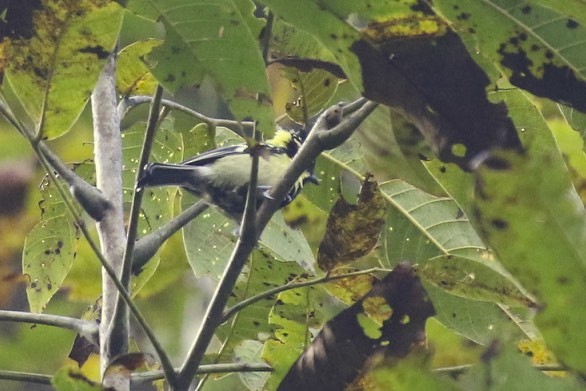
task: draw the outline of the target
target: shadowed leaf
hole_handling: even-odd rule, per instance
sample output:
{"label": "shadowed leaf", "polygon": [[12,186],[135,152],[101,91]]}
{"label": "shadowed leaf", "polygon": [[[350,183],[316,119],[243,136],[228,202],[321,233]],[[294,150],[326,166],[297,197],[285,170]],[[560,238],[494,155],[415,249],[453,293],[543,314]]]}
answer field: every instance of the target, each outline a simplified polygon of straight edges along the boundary
{"label": "shadowed leaf", "polygon": [[381,353],[388,357],[403,358],[410,352],[413,347],[425,342],[425,321],[436,312],[410,265],[404,263],[399,265],[383,279],[377,283],[369,293],[349,308],[341,312],[325,325],[309,347],[291,368],[279,386],[279,391],[298,390],[342,390],[347,385],[353,382],[357,375],[362,371],[369,358],[376,353]]}

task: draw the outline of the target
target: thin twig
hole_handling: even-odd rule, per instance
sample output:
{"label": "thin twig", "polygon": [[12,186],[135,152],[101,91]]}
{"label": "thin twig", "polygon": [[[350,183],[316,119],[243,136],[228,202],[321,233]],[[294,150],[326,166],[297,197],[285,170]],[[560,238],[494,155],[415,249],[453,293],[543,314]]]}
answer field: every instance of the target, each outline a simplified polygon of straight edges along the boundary
{"label": "thin twig", "polygon": [[259,294],[248,298],[244,300],[224,311],[222,323],[223,323],[230,319],[232,316],[246,307],[264,299],[285,291],[315,285],[326,283],[340,279],[349,278],[360,275],[369,274],[380,272],[390,272],[390,269],[376,268],[371,268],[365,270],[335,275],[328,275],[315,279],[304,281],[289,283],[288,284],[270,289]]}
{"label": "thin twig", "polygon": [[[270,372],[274,369],[266,364],[230,363],[220,363],[218,364],[213,364],[201,365],[197,370],[197,375],[204,374],[237,373],[254,372]],[[163,372],[159,370],[153,371],[137,373],[133,373],[131,377],[133,384],[142,383],[144,382],[158,380],[163,378]]]}
{"label": "thin twig", "polygon": [[[222,119],[209,117],[185,106],[167,99],[162,99],[160,104],[165,107],[185,113],[205,123],[211,127],[216,127],[221,126],[229,129],[243,137],[245,136],[242,132],[242,127],[253,129],[256,123],[249,121],[241,121]],[[119,110],[123,116],[122,111],[125,111],[132,107],[151,102],[153,98],[150,96],[131,96],[122,101]]]}
{"label": "thin twig", "polygon": [[50,385],[53,377],[52,375],[38,374],[22,372],[14,371],[0,370],[0,379],[5,380],[9,380],[21,382],[25,382],[37,384],[41,384]]}
{"label": "thin twig", "polygon": [[[272,368],[265,364],[229,363],[203,365],[197,370],[197,374],[232,373],[259,372],[271,372]],[[0,380],[9,380],[21,382],[50,385],[53,375],[26,373],[27,372],[0,370]],[[138,384],[162,379],[166,376],[162,370],[134,373],[131,374],[131,380],[133,384]]]}
{"label": "thin twig", "polygon": [[40,314],[20,311],[0,310],[0,321],[7,321],[24,323],[39,324],[72,330],[82,335],[95,343],[98,339],[99,326],[95,321],[91,321],[68,317],[48,314]]}

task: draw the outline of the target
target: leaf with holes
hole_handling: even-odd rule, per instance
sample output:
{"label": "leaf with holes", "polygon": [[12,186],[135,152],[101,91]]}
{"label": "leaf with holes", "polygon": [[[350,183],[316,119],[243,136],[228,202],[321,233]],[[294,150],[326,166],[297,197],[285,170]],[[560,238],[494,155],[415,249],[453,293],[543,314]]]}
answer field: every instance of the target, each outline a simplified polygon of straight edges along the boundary
{"label": "leaf with holes", "polygon": [[39,204],[42,212],[41,221],[27,235],[24,246],[22,263],[23,273],[27,278],[27,295],[31,311],[41,313],[51,298],[60,288],[75,258],[80,233],[64,202],[54,185],[46,177],[41,188],[42,200]]}
{"label": "leaf with holes", "polygon": [[434,3],[462,34],[471,34],[476,40],[477,50],[484,56],[498,63],[507,74],[512,84],[539,96],[546,97],[585,112],[586,106],[586,26],[573,19],[574,8],[558,9],[557,3],[544,5],[523,1],[494,0],[471,2],[462,2],[454,0],[441,0]]}

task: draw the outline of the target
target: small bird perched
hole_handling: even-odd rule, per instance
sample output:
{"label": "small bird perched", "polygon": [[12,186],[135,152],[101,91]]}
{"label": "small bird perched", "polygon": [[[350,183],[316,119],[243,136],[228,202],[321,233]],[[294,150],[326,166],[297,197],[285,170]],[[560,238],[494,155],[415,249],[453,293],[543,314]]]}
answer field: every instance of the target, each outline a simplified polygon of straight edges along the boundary
{"label": "small bird perched", "polygon": [[[251,149],[259,155],[257,191],[257,208],[259,207],[268,191],[277,184],[306,138],[303,130],[288,130],[278,129],[274,137],[251,148],[245,144],[223,147],[208,151],[179,164],[150,163],[145,166],[144,174],[138,181],[137,188],[165,186],[178,186],[218,207],[227,215],[238,222],[241,220],[244,210],[252,162]],[[281,208],[291,202],[300,192],[307,182],[318,184],[318,180],[313,174],[313,164],[300,177],[281,204]]]}

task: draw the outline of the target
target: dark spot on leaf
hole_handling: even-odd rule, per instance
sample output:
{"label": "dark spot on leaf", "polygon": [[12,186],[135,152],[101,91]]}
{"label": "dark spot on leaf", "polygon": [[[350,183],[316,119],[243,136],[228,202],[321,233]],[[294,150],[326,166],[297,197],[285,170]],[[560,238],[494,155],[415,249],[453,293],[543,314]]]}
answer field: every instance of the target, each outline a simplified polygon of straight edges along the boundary
{"label": "dark spot on leaf", "polygon": [[527,34],[523,32],[522,31],[519,35],[519,39],[522,41],[526,41],[528,38]]}
{"label": "dark spot on leaf", "polygon": [[529,14],[532,10],[531,6],[526,6],[522,8],[521,11],[524,14]]}
{"label": "dark spot on leaf", "polygon": [[447,170],[445,166],[441,166],[439,170],[441,173],[445,173]]}
{"label": "dark spot on leaf", "polygon": [[579,25],[579,23],[572,19],[568,19],[567,24],[566,22],[566,27],[570,29],[574,29],[578,27]]}
{"label": "dark spot on leaf", "polygon": [[164,80],[167,82],[174,82],[176,79],[174,75],[170,73],[169,73]]}
{"label": "dark spot on leaf", "polygon": [[44,254],[47,255],[51,254],[51,251],[47,249],[47,250],[44,251]]}
{"label": "dark spot on leaf", "polygon": [[531,47],[531,51],[535,52],[540,50],[540,46],[536,44],[532,44]]}
{"label": "dark spot on leaf", "polygon": [[230,24],[235,25],[233,26],[237,26],[241,23],[237,20],[230,20]]}
{"label": "dark spot on leaf", "polygon": [[496,218],[491,221],[492,226],[499,230],[503,230],[507,228],[508,227],[508,223],[504,220],[497,218]]}
{"label": "dark spot on leaf", "polygon": [[323,81],[323,85],[326,87],[328,87],[331,83],[331,79],[327,78]]}
{"label": "dark spot on leaf", "polygon": [[50,283],[47,283],[47,289],[50,290],[52,289],[52,283],[48,282]]}
{"label": "dark spot on leaf", "polygon": [[527,56],[525,52],[521,50],[512,53],[506,51],[506,45],[503,44],[499,49],[499,53],[502,57],[501,64],[510,70],[512,74],[509,79],[513,85],[526,90],[538,96],[548,98],[565,104],[581,111],[586,111],[586,82],[577,76],[574,70],[567,66],[560,66],[549,63],[544,63],[539,74],[535,75],[531,69],[533,63]]}
{"label": "dark spot on leaf", "polygon": [[56,255],[60,255],[60,250],[58,247],[56,250],[55,248],[55,253]]}
{"label": "dark spot on leaf", "polygon": [[467,31],[472,34],[475,34],[476,30],[474,28],[470,27],[469,27]]}
{"label": "dark spot on leaf", "polygon": [[471,15],[470,13],[463,12],[457,16],[457,19],[460,20],[467,20],[469,19]]}
{"label": "dark spot on leaf", "polygon": [[570,281],[570,279],[566,276],[560,276],[557,278],[557,282],[563,285],[565,285],[569,283]]}
{"label": "dark spot on leaf", "polygon": [[260,322],[259,322],[255,320],[254,322],[253,320],[253,325],[257,327],[260,325]]}
{"label": "dark spot on leaf", "polygon": [[33,67],[33,71],[37,77],[38,76],[39,78],[46,79],[47,77],[47,71],[44,69],[39,68],[37,67]]}
{"label": "dark spot on leaf", "polygon": [[457,317],[456,313],[452,313],[452,318],[456,318]]}
{"label": "dark spot on leaf", "polygon": [[37,285],[37,283],[35,282],[31,282],[30,286],[32,287],[30,288],[36,289]]}
{"label": "dark spot on leaf", "polygon": [[[427,15],[433,14],[429,6],[424,2],[420,0],[415,4],[410,6],[411,11],[420,12]],[[459,8],[454,8],[457,9]]]}
{"label": "dark spot on leaf", "polygon": [[510,169],[510,162],[505,159],[499,157],[493,156],[491,156],[484,161],[484,165],[489,168],[493,170],[506,170]]}
{"label": "dark spot on leaf", "polygon": [[84,53],[88,53],[96,55],[99,59],[103,59],[107,58],[110,54],[110,52],[106,50],[101,46],[99,45],[95,45],[97,46],[87,46],[83,48],[79,49],[79,52]]}
{"label": "dark spot on leaf", "polygon": [[548,59],[552,59],[554,56],[553,51],[552,53],[549,49],[547,52],[546,50],[545,57]]}
{"label": "dark spot on leaf", "polygon": [[333,33],[332,33],[331,32],[330,37],[335,40],[339,37],[335,34]]}
{"label": "dark spot on leaf", "polygon": [[64,244],[62,240],[59,240],[57,243],[57,247],[60,248],[62,248]]}

